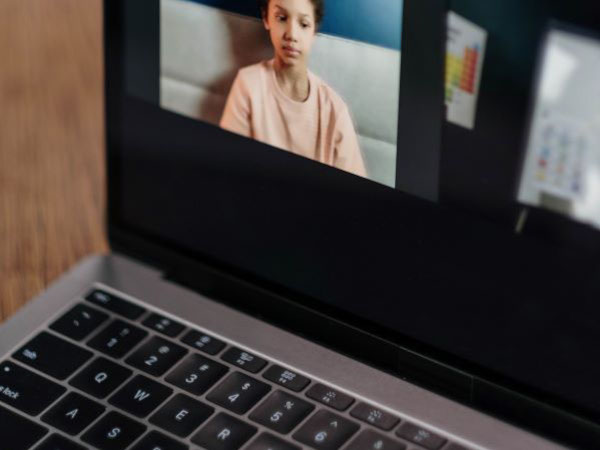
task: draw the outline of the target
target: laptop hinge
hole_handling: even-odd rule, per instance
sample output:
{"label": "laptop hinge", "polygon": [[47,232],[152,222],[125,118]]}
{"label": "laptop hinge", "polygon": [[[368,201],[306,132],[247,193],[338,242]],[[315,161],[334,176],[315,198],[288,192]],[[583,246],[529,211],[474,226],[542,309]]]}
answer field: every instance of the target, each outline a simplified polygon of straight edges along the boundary
{"label": "laptop hinge", "polygon": [[353,358],[405,380],[462,402],[470,402],[472,398],[473,379],[469,374],[451,367],[415,351],[394,343],[348,322],[339,312],[307,300],[299,301],[292,297],[279,294],[206,266],[201,270],[182,270],[165,272],[165,279],[184,286],[212,299],[220,302],[300,336]]}

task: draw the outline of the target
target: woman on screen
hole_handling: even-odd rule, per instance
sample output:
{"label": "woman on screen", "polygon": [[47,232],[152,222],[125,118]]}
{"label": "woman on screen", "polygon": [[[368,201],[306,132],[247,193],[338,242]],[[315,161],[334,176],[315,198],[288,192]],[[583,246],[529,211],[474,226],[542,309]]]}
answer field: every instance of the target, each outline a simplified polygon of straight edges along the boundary
{"label": "woman on screen", "polygon": [[260,0],[264,27],[268,30],[275,54],[274,59],[256,64],[240,70],[231,89],[221,121],[221,127],[233,132],[361,176],[367,176],[357,137],[349,110],[342,98],[320,78],[308,70],[308,61],[318,28],[323,18],[325,0]]}

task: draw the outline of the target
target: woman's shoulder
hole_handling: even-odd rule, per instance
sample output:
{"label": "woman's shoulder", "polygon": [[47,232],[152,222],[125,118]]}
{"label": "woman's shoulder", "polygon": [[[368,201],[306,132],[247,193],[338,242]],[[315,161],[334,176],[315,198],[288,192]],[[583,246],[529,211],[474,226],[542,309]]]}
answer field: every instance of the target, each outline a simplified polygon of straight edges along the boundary
{"label": "woman's shoulder", "polygon": [[261,62],[244,67],[238,70],[237,76],[240,81],[245,82],[253,83],[259,80],[263,76],[269,72],[270,68],[270,61],[261,61]]}
{"label": "woman's shoulder", "polygon": [[311,72],[310,73],[316,88],[320,101],[326,105],[330,107],[335,111],[340,113],[348,110],[348,106],[340,94],[326,82],[323,79]]}

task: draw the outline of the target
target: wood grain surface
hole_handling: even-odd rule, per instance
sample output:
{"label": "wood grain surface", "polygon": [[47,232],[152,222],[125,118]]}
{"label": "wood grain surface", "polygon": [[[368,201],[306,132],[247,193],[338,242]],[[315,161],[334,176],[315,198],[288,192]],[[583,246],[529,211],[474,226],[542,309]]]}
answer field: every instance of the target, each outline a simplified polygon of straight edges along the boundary
{"label": "wood grain surface", "polygon": [[6,319],[33,296],[41,291],[64,271],[86,255],[107,251],[107,244],[104,229],[104,178],[102,41],[101,0],[0,0],[0,322]]}

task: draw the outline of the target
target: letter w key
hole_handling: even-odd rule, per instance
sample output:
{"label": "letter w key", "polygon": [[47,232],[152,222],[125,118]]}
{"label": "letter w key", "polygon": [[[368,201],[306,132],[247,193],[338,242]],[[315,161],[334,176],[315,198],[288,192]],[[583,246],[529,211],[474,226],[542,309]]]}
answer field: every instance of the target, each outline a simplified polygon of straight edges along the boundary
{"label": "letter w key", "polygon": [[134,396],[134,399],[140,402],[151,396],[151,394],[142,390],[138,390]]}
{"label": "letter w key", "polygon": [[139,375],[135,377],[111,397],[109,399],[109,403],[139,417],[144,417],[148,415],[168,398],[173,391],[167,387],[142,375]]}

